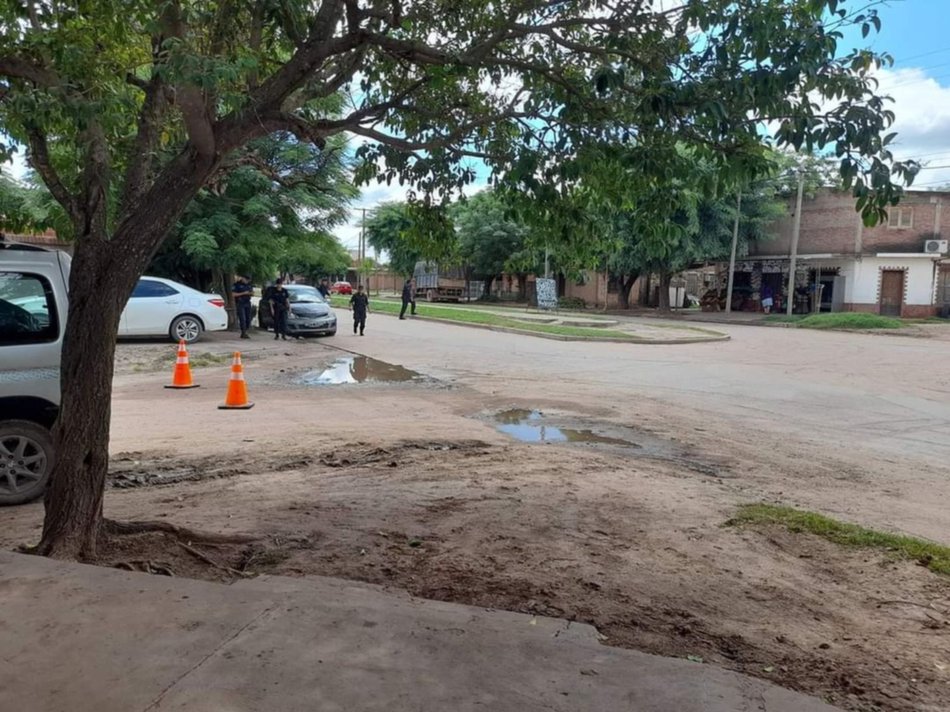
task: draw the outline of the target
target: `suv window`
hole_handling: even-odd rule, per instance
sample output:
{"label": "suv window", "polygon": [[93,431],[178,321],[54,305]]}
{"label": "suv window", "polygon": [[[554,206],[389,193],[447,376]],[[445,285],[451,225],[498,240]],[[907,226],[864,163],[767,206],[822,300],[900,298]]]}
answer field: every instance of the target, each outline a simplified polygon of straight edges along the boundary
{"label": "suv window", "polygon": [[178,294],[178,291],[167,285],[161,282],[152,280],[142,279],[137,284],[131,296],[135,298],[142,297],[163,297]]}
{"label": "suv window", "polygon": [[0,272],[0,346],[52,342],[58,338],[59,324],[54,295],[49,281],[42,276],[18,272]]}

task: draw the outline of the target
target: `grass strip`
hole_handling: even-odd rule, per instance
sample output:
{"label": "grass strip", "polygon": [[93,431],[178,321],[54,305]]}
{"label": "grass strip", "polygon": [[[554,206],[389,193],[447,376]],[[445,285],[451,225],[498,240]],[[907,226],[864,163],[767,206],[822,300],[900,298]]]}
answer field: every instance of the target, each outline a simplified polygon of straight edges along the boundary
{"label": "grass strip", "polygon": [[[526,320],[512,318],[489,312],[464,308],[435,306],[421,303],[417,308],[417,315],[424,317],[462,324],[476,324],[538,333],[572,337],[629,341],[634,342],[649,342],[649,340],[625,332],[596,327],[579,327],[532,323]],[[378,299],[370,301],[370,310],[378,313],[397,314],[401,311],[401,303]],[[341,308],[348,308],[349,298],[335,296],[330,299],[333,306]]]}
{"label": "grass strip", "polygon": [[908,324],[900,319],[871,314],[849,312],[845,313],[818,314],[806,316],[794,316],[774,315],[767,317],[766,321],[773,323],[787,323],[799,328],[850,330],[897,329],[904,327]]}
{"label": "grass strip", "polygon": [[807,532],[847,547],[877,549],[905,559],[916,561],[936,573],[950,576],[950,547],[909,536],[882,532],[839,521],[817,513],[785,506],[762,504],[743,505],[736,516],[726,522],[727,526],[766,524],[776,524],[784,526],[790,531],[798,533]]}

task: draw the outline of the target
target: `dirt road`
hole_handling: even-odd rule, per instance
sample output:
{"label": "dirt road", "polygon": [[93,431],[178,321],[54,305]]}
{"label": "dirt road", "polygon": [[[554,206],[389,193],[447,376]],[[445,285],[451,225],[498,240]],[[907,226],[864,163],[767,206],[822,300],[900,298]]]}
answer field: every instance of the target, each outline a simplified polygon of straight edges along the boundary
{"label": "dirt road", "polygon": [[[130,537],[103,554],[101,562],[218,579],[246,572],[335,575],[397,586],[422,596],[574,618],[596,624],[605,642],[722,665],[815,694],[853,710],[946,710],[950,704],[950,583],[925,569],[875,552],[843,550],[818,538],[776,530],[746,530],[722,526],[743,502],[768,501],[805,507],[870,526],[910,533],[947,543],[950,481],[950,376],[939,365],[950,361],[950,341],[728,326],[731,342],[676,347],[563,342],[371,315],[367,336],[278,344],[259,335],[250,343],[214,338],[192,350],[194,356],[212,364],[240,343],[245,353],[253,411],[218,412],[228,374],[224,364],[195,370],[201,388],[187,393],[162,390],[172,361],[164,344],[121,344],[113,412],[113,488],[106,498],[110,517],[163,519],[190,527],[261,535],[258,545],[206,548],[210,557],[233,571],[214,568],[159,536]],[[39,504],[1,512],[0,546],[34,542],[42,513]],[[333,363],[348,356],[346,348],[419,372],[417,377],[370,362]],[[320,381],[378,374],[405,380],[332,386]],[[496,429],[505,430],[548,442],[524,443]]]}

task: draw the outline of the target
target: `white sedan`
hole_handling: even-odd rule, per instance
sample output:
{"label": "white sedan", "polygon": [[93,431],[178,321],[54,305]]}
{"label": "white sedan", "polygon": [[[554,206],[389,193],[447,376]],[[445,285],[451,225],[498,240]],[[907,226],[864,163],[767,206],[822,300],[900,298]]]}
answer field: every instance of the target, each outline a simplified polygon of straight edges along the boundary
{"label": "white sedan", "polygon": [[207,294],[168,279],[146,276],[139,280],[121,316],[118,337],[166,336],[176,342],[183,339],[188,343],[196,342],[204,331],[219,331],[227,329],[228,319],[224,299],[216,294]]}

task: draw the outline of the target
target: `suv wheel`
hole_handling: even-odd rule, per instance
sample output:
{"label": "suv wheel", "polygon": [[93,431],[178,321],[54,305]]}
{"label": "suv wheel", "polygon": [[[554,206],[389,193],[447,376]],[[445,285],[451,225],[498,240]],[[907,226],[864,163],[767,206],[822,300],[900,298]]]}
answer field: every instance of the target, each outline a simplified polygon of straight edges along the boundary
{"label": "suv wheel", "polygon": [[183,340],[189,344],[198,341],[203,331],[203,327],[199,319],[189,315],[177,317],[172,323],[170,329],[170,336],[173,341],[177,342]]}
{"label": "suv wheel", "polygon": [[43,494],[54,463],[54,454],[52,440],[49,431],[33,422],[18,420],[0,421],[0,505],[12,505],[25,503],[37,498]]}

